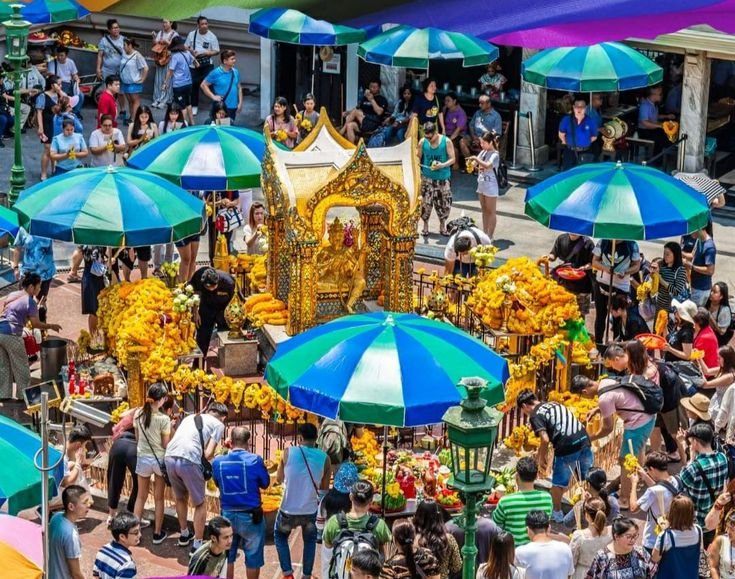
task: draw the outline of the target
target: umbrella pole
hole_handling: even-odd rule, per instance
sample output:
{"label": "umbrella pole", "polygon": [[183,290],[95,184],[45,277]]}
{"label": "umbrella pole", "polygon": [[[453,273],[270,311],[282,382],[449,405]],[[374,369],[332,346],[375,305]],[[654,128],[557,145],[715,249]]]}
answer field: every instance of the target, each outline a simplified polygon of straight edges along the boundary
{"label": "umbrella pole", "polygon": [[312,59],[312,64],[311,87],[311,93],[313,96],[314,92],[315,84],[316,62],[316,47],[315,45],[311,48],[313,48]]}
{"label": "umbrella pole", "polygon": [[385,497],[386,489],[387,467],[388,440],[387,442],[388,429],[387,425],[384,425],[383,430],[383,474],[382,479],[381,502],[381,514],[382,518],[385,518]]}
{"label": "umbrella pole", "polygon": [[41,449],[41,456],[42,464],[41,477],[42,501],[41,505],[42,523],[42,537],[43,565],[44,577],[48,577],[49,543],[48,527],[49,515],[48,463],[49,462],[48,421],[48,393],[43,392],[41,398],[41,415],[40,430],[42,444]]}
{"label": "umbrella pole", "polygon": [[613,277],[615,274],[615,264],[616,242],[614,238],[612,241],[610,274],[609,289],[607,300],[607,308],[605,324],[605,346],[608,343],[610,326],[610,319],[612,307],[613,285]]}

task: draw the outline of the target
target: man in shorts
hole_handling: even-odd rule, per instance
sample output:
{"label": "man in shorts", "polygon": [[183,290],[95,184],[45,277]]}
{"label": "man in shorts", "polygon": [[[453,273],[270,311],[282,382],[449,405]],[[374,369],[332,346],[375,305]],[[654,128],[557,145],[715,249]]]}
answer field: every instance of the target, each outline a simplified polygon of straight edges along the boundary
{"label": "man in shorts", "polygon": [[[202,545],[206,518],[205,483],[202,468],[204,460],[209,461],[213,458],[218,444],[224,435],[224,423],[228,415],[228,407],[222,403],[212,402],[205,413],[185,416],[166,449],[165,458],[166,468],[176,500],[176,510],[181,532],[178,542],[179,546],[186,546],[194,538],[194,551]],[[194,534],[189,530],[187,519],[189,497],[195,510],[193,520]]]}
{"label": "man in shorts", "polygon": [[573,471],[580,480],[585,480],[593,462],[590,440],[585,428],[568,408],[556,402],[540,402],[530,389],[524,389],[517,395],[517,406],[525,415],[530,417],[530,425],[541,441],[537,454],[537,460],[541,470],[545,470],[547,460],[549,443],[553,447],[554,453],[551,496],[553,503],[552,519],[559,524],[565,518],[561,508],[561,498],[568,487]]}
{"label": "man in shorts", "polygon": [[261,457],[247,450],[251,432],[246,427],[235,427],[230,433],[231,451],[227,454],[216,457],[213,462],[213,478],[220,491],[222,515],[232,523],[234,533],[232,545],[228,554],[228,577],[234,577],[234,565],[237,558],[238,550],[241,546],[245,555],[246,572],[248,579],[257,579],[264,564],[264,549],[266,533],[261,496],[261,489],[266,489],[270,483],[270,477]]}

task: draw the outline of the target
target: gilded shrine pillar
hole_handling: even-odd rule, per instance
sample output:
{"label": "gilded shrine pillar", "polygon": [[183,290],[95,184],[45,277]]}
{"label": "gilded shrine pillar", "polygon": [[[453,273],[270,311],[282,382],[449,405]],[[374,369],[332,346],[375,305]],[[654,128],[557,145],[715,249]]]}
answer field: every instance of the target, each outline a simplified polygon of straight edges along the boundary
{"label": "gilded shrine pillar", "polygon": [[269,250],[267,254],[267,287],[272,296],[283,301],[287,300],[290,290],[288,278],[282,274],[289,269],[288,265],[290,256],[287,250],[288,246],[286,239],[285,219],[274,216],[268,216],[266,221],[268,229],[268,244]]}
{"label": "gilded shrine pillar", "polygon": [[412,282],[413,262],[415,243],[415,235],[407,237],[389,237],[387,241],[387,257],[384,262],[385,268],[383,274],[385,282],[385,310],[404,313],[413,311],[413,291]]}
{"label": "gilded shrine pillar", "polygon": [[290,285],[287,300],[289,311],[289,319],[287,331],[288,335],[294,335],[304,331],[316,325],[318,276],[315,256],[319,246],[319,242],[303,242],[296,245],[295,249],[290,256]]}
{"label": "gilded shrine pillar", "polygon": [[383,256],[385,236],[385,223],[387,211],[382,207],[375,205],[359,209],[361,220],[360,228],[364,233],[364,241],[367,245],[366,268],[366,288],[364,294],[365,299],[376,300],[383,288],[383,278],[381,270],[381,265],[383,261]]}

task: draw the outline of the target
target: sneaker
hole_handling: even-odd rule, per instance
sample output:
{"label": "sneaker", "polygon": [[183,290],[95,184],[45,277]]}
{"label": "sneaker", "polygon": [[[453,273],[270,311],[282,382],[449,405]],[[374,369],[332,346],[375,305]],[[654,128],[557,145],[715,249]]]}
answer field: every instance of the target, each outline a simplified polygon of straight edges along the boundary
{"label": "sneaker", "polygon": [[194,540],[192,544],[191,551],[193,552],[200,548],[204,542],[204,540],[202,539],[194,539]]}
{"label": "sneaker", "polygon": [[140,526],[142,530],[151,526],[151,521],[146,519],[141,519],[140,522]]}
{"label": "sneaker", "polygon": [[192,109],[192,115],[195,116],[198,114],[198,108],[197,106],[193,106]]}
{"label": "sneaker", "polygon": [[161,533],[153,533],[152,538],[152,542],[154,545],[158,545],[162,543],[166,540],[168,536],[166,532],[162,531]]}
{"label": "sneaker", "polygon": [[551,518],[553,522],[558,523],[562,523],[564,520],[564,513],[561,511],[553,511]]}
{"label": "sneaker", "polygon": [[183,547],[186,546],[192,541],[193,537],[193,533],[189,530],[187,528],[186,532],[182,532],[178,540],[178,545]]}

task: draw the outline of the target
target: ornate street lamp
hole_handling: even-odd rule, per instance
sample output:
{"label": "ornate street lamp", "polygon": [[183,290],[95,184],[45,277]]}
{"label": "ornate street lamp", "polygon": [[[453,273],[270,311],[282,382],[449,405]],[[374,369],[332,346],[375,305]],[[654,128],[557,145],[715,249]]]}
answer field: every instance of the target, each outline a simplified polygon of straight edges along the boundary
{"label": "ornate street lamp", "polygon": [[3,23],[6,30],[6,40],[7,44],[6,57],[13,65],[14,99],[14,161],[11,171],[11,184],[9,196],[9,202],[11,206],[15,203],[20,192],[24,189],[26,181],[22,157],[21,140],[21,99],[20,88],[22,76],[25,72],[25,66],[27,58],[27,45],[29,30],[31,23],[22,19],[21,11],[23,4],[13,4],[11,18]]}
{"label": "ornate street lamp", "polygon": [[452,459],[452,476],[447,484],[465,495],[464,524],[465,538],[462,550],[463,562],[463,579],[474,579],[477,550],[475,543],[477,507],[478,496],[491,490],[495,483],[494,477],[489,473],[494,446],[503,413],[486,407],[486,401],[480,398],[480,393],[487,386],[487,381],[481,378],[463,378],[459,383],[467,389],[467,397],[460,405],[449,408],[443,416],[443,420],[446,424]]}

